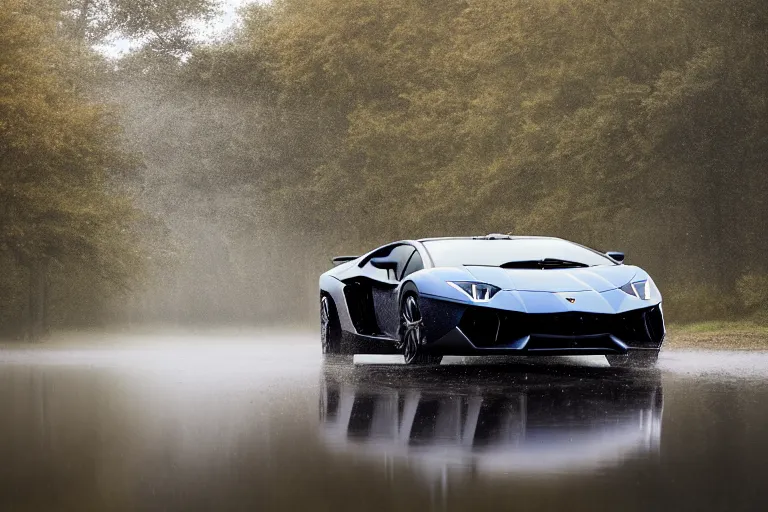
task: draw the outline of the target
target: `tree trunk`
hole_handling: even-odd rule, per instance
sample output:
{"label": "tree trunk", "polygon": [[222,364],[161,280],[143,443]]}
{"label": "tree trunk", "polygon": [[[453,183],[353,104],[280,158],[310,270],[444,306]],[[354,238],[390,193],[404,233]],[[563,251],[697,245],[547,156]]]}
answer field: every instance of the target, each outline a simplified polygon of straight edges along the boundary
{"label": "tree trunk", "polygon": [[47,262],[41,261],[34,261],[28,267],[29,271],[28,290],[28,313],[26,335],[26,339],[30,341],[38,341],[46,334],[48,329],[47,314],[47,297],[48,293]]}
{"label": "tree trunk", "polygon": [[79,37],[81,41],[85,41],[87,32],[88,18],[88,12],[92,0],[82,0],[81,10],[78,18],[77,27],[77,32]]}
{"label": "tree trunk", "polygon": [[708,230],[705,234],[708,238],[709,254],[714,276],[713,281],[721,293],[732,293],[734,285],[734,281],[728,260],[731,255],[729,249],[729,241],[726,230],[723,205],[727,191],[723,187],[722,170],[716,167],[719,162],[710,164],[708,171],[705,175],[707,180],[707,203],[709,217]]}

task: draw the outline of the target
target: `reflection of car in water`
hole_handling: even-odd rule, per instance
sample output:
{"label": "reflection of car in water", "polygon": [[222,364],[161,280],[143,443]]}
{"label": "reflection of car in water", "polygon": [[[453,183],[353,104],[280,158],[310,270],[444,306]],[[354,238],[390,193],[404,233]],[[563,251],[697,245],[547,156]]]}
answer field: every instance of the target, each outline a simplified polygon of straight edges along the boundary
{"label": "reflection of car in water", "polygon": [[320,399],[321,434],[332,449],[395,459],[402,458],[431,474],[454,468],[483,472],[549,473],[591,469],[619,463],[626,458],[658,451],[663,401],[659,373],[636,375],[611,373],[604,368],[574,368],[569,376],[548,374],[534,368],[491,366],[476,367],[445,366],[427,376],[367,367],[325,372]]}

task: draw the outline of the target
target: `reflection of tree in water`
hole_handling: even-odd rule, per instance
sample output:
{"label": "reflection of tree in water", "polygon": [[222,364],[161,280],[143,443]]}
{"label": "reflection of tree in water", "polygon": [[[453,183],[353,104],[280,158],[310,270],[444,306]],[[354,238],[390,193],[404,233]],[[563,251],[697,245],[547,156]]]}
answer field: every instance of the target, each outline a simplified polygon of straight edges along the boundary
{"label": "reflection of tree in water", "polygon": [[444,367],[425,375],[409,372],[393,376],[391,372],[368,368],[339,372],[327,368],[321,388],[320,406],[321,428],[328,445],[335,449],[405,459],[429,475],[445,474],[446,470],[473,468],[480,472],[509,472],[546,473],[593,469],[619,463],[626,458],[658,451],[663,403],[660,375],[655,372],[639,375],[594,369],[573,369],[577,374],[563,375],[538,373],[513,367],[474,369]]}

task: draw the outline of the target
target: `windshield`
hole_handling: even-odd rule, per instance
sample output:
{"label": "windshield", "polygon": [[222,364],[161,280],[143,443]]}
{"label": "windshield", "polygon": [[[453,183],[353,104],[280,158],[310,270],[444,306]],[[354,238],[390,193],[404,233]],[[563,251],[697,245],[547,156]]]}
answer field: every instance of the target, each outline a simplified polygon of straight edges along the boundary
{"label": "windshield", "polygon": [[528,238],[527,239],[493,240],[455,239],[425,241],[424,244],[432,258],[435,266],[456,266],[467,265],[490,266],[505,266],[511,268],[542,268],[533,265],[528,267],[513,264],[516,262],[535,262],[545,260],[557,260],[574,263],[578,266],[613,265],[617,264],[606,256],[593,250],[565,240],[543,238],[539,239]]}

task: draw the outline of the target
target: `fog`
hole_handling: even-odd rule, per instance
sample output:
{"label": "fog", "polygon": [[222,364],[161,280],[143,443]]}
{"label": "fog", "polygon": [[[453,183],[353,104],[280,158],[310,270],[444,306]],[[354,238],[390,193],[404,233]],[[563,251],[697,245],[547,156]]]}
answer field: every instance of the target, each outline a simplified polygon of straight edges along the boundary
{"label": "fog", "polygon": [[52,331],[95,327],[315,325],[318,277],[335,254],[359,254],[391,240],[494,232],[562,236],[601,250],[624,250],[628,261],[649,270],[664,294],[667,319],[674,324],[721,319],[766,323],[768,264],[764,219],[768,211],[765,164],[768,147],[765,5],[757,0],[641,2],[628,9],[619,3],[547,1],[532,6],[498,1],[425,4],[285,0],[269,3],[174,0],[138,4],[116,0],[69,1],[37,7],[10,0],[1,7],[4,92],[0,224],[0,336],[35,340]]}
{"label": "fog", "polygon": [[[534,510],[765,510],[768,415],[768,172],[768,4],[763,0],[276,0],[265,2],[242,0],[0,0],[0,461],[0,510],[494,510],[509,504]],[[324,302],[325,331],[319,334],[319,277],[336,255],[362,254],[393,240],[491,233],[559,236],[602,251],[624,251],[626,263],[644,268],[663,294],[663,318],[655,288],[629,277],[636,299],[613,288],[619,302],[653,300],[623,316],[610,315],[611,335],[590,335],[609,315],[573,312],[536,321],[554,323],[538,345],[501,345],[500,332],[518,333],[513,315],[496,315],[495,340],[480,357],[437,356],[439,344],[421,352],[423,317],[409,295],[408,314],[388,322],[387,333],[407,331],[402,355],[339,333],[332,302]],[[460,328],[490,324],[483,315],[462,314]],[[486,356],[514,346],[523,348],[513,357]],[[603,356],[548,357],[569,350]],[[648,340],[626,347],[619,338]]]}
{"label": "fog", "polygon": [[119,84],[120,96],[110,99],[120,105],[127,143],[142,155],[143,166],[140,171],[126,178],[124,184],[131,190],[146,219],[150,243],[147,249],[151,259],[147,278],[131,296],[130,304],[122,307],[117,317],[131,324],[150,323],[176,325],[247,325],[284,323],[295,325],[306,321],[314,311],[314,302],[309,303],[310,289],[326,266],[325,255],[315,256],[314,239],[304,240],[268,212],[266,195],[253,182],[273,160],[266,132],[272,114],[258,104],[203,94],[197,91],[177,91],[150,81],[136,81],[129,78]]}

